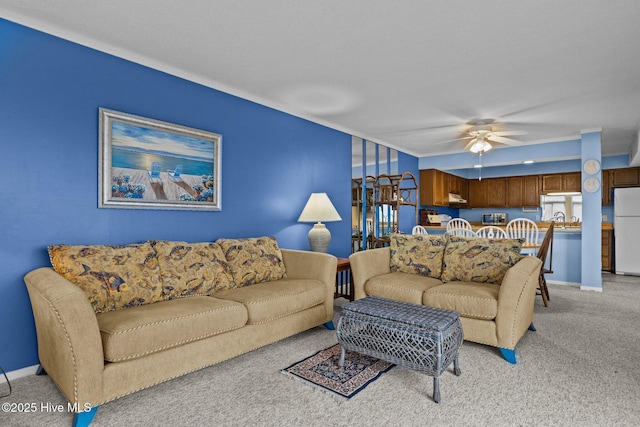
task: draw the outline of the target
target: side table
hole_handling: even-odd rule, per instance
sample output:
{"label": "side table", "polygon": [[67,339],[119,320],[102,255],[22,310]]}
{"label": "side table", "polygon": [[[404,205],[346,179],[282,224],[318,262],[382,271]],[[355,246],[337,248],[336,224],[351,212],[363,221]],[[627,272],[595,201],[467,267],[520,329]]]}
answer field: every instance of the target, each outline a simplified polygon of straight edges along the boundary
{"label": "side table", "polygon": [[334,294],[334,298],[342,297],[346,298],[350,301],[354,301],[353,289],[353,285],[351,272],[349,258],[337,258],[336,289]]}

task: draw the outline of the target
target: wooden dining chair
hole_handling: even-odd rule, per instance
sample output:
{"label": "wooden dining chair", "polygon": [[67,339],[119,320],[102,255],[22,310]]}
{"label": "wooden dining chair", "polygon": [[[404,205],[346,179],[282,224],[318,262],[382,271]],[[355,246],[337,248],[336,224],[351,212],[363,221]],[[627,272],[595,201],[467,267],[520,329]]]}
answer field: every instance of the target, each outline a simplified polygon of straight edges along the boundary
{"label": "wooden dining chair", "polygon": [[[548,301],[550,300],[549,293],[545,277],[545,274],[553,274],[552,265],[552,251],[553,245],[554,223],[552,222],[546,232],[536,256],[542,261],[542,267],[540,271],[538,291],[537,295],[541,295],[545,307],[548,307]],[[548,267],[546,265],[547,258],[549,260]]]}

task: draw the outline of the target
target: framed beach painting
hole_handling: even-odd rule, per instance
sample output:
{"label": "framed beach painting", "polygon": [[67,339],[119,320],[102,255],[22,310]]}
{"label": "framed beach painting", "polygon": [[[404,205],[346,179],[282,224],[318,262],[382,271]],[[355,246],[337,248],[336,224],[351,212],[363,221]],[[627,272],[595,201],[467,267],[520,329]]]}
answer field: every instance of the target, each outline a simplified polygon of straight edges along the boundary
{"label": "framed beach painting", "polygon": [[99,138],[100,146],[99,208],[110,208],[200,210],[221,211],[221,172],[220,165],[222,136],[219,134],[101,108],[99,112],[100,120]]}

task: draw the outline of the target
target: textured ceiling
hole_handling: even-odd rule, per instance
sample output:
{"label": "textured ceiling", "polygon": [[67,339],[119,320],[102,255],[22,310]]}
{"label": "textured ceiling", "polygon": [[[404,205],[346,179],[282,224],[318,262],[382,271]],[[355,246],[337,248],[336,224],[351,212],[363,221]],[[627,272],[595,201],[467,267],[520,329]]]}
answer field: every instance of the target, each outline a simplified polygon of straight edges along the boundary
{"label": "textured ceiling", "polygon": [[0,15],[4,18],[282,110],[421,157],[463,151],[466,141],[455,141],[474,119],[493,119],[495,130],[513,131],[524,145],[579,138],[581,130],[603,129],[603,155],[627,153],[636,139],[640,110],[640,0],[595,1],[591,0],[484,1],[374,0],[325,1],[299,0],[191,0],[187,2],[160,0],[99,1],[93,0],[0,0]]}

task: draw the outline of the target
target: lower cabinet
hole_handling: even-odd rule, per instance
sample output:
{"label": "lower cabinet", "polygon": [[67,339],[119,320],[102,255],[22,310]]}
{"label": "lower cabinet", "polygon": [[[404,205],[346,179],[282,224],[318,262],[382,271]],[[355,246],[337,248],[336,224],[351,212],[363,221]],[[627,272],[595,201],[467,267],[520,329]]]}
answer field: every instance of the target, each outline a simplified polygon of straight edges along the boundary
{"label": "lower cabinet", "polygon": [[602,256],[601,254],[602,262],[602,271],[614,271],[613,268],[613,230],[603,229],[602,232]]}

